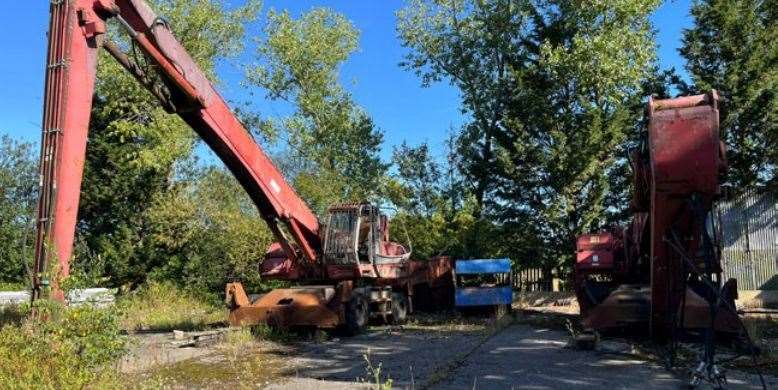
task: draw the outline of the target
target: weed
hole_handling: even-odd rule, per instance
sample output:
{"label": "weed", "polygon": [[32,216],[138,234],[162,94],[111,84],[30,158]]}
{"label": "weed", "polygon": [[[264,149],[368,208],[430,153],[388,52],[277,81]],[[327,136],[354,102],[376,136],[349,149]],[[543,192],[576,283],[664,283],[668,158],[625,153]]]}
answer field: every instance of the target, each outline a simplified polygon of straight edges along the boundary
{"label": "weed", "polygon": [[[743,317],[743,323],[749,335],[755,346],[759,350],[759,355],[756,359],[756,363],[765,374],[778,375],[778,326],[776,326],[776,318],[768,316],[751,315]],[[745,349],[746,356],[738,361],[733,362],[733,366],[747,371],[753,369],[754,362],[750,357],[750,350]]]}
{"label": "weed", "polygon": [[286,330],[273,327],[266,324],[259,324],[251,327],[251,332],[256,338],[266,340],[279,342],[284,343],[298,338],[293,334]]}
{"label": "weed", "polygon": [[222,323],[226,321],[226,309],[210,304],[198,296],[171,283],[148,282],[148,284],[129,294],[119,299],[117,305],[122,314],[122,327],[128,331],[147,330],[200,330],[217,323]]}
{"label": "weed", "polygon": [[237,329],[233,330],[226,333],[224,340],[227,345],[234,347],[241,347],[255,340],[255,336],[252,333],[250,329],[244,327]]}
{"label": "weed", "polygon": [[36,303],[35,308],[37,312],[35,318],[29,318],[16,325],[4,325],[0,331],[0,388],[47,388],[72,389],[88,387],[111,388],[120,388],[120,382],[110,364],[116,360],[126,352],[126,337],[120,334],[118,313],[111,309],[103,309],[86,306],[66,308],[55,302],[41,300]]}
{"label": "weed", "polygon": [[[376,390],[392,390],[393,380],[387,376],[385,379],[382,375],[382,363],[380,363],[376,366],[373,365],[370,359],[370,349],[363,355],[366,365],[366,373],[370,383],[374,385]],[[365,382],[365,380],[363,379],[359,381]]]}
{"label": "weed", "polygon": [[329,335],[326,331],[319,329],[313,331],[310,340],[316,343],[322,343],[328,340],[330,336]]}
{"label": "weed", "polygon": [[27,316],[29,309],[27,309],[28,304],[23,305],[9,305],[0,307],[0,327],[7,325],[20,325]]}

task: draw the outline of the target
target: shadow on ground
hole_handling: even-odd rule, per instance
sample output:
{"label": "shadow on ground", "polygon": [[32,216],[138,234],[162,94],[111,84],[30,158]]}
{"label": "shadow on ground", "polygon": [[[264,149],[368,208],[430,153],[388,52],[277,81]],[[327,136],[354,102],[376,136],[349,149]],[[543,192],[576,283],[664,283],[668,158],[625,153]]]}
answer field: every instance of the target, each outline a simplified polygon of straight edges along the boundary
{"label": "shadow on ground", "polygon": [[[483,389],[558,389],[581,388],[624,389],[663,389],[684,388],[688,378],[686,370],[667,371],[659,365],[631,355],[627,343],[606,342],[600,351],[582,351],[567,348],[568,336],[566,332],[555,329],[515,323],[489,337],[489,332],[484,329],[445,330],[375,329],[366,334],[351,338],[335,339],[322,343],[298,343],[291,358],[296,369],[293,376],[352,384],[360,378],[368,378],[364,356],[368,353],[373,366],[381,365],[383,375],[392,379],[396,388]],[[746,372],[728,372],[729,384],[728,389],[761,389],[757,377]],[[768,378],[768,388],[778,388],[778,379]]]}
{"label": "shadow on ground", "polygon": [[373,381],[373,373],[368,368],[368,360],[373,367],[380,370],[382,379],[391,379],[396,387],[421,387],[427,379],[446,368],[452,360],[463,359],[479,345],[487,337],[487,329],[482,326],[468,326],[463,329],[421,329],[410,327],[401,329],[385,327],[373,328],[365,334],[348,338],[337,338],[321,343],[306,342],[294,344],[294,354],[289,356],[295,369],[292,376],[344,382]]}

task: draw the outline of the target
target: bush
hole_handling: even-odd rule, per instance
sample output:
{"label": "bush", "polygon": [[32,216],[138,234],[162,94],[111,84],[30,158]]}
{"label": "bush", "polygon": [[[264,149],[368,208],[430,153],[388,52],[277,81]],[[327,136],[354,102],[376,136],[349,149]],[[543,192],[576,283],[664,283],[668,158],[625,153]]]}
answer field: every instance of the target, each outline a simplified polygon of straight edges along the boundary
{"label": "bush", "polygon": [[17,282],[0,282],[0,291],[19,291],[28,289],[28,287],[25,283]]}
{"label": "bush", "polygon": [[117,305],[122,314],[121,326],[128,331],[147,330],[194,330],[204,328],[212,324],[226,322],[226,308],[211,303],[196,294],[183,289],[170,282],[150,282],[135,291],[119,299]]}
{"label": "bush", "polygon": [[96,308],[88,306],[66,308],[51,302],[39,301],[37,319],[27,319],[16,325],[4,325],[0,331],[0,388],[8,389],[27,388],[74,389],[88,387],[111,388],[120,388],[119,382],[110,365],[126,352],[127,344],[126,336],[122,336],[119,325],[119,317],[115,310]]}
{"label": "bush", "polygon": [[27,316],[27,310],[22,306],[17,305],[13,304],[14,305],[7,305],[0,307],[0,328],[6,325],[20,325],[24,320]]}

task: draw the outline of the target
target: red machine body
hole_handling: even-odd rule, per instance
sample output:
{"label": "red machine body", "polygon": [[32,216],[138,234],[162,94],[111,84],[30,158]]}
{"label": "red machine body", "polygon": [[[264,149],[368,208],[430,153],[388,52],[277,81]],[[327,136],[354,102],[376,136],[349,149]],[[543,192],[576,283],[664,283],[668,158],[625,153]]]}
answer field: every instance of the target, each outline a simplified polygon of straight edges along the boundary
{"label": "red machine body", "polygon": [[[706,289],[702,275],[708,276],[720,287],[722,283],[718,250],[715,245],[715,232],[711,232],[709,214],[720,191],[719,178],[725,167],[723,144],[719,141],[718,96],[715,90],[707,94],[664,100],[649,99],[647,114],[649,119],[647,135],[641,149],[631,154],[634,193],[632,201],[633,219],[626,228],[614,228],[602,233],[585,235],[578,238],[575,271],[575,287],[581,309],[582,321],[586,328],[599,330],[641,324],[648,325],[651,333],[657,340],[667,340],[675,328],[705,328],[710,321],[709,302],[715,299]],[[717,330],[737,330],[736,318],[728,311],[720,311],[715,319]],[[721,297],[733,302],[736,292],[735,281],[730,281]]]}
{"label": "red machine body", "polygon": [[[33,299],[39,298],[48,282],[46,275],[50,261],[57,260],[59,276],[67,278],[74,239],[97,65],[97,51],[103,47],[131,74],[154,95],[168,112],[177,114],[202,138],[234,175],[252,199],[277,241],[268,251],[262,270],[265,277],[321,284],[320,288],[307,287],[304,292],[280,290],[274,294],[281,297],[280,301],[265,301],[252,312],[277,311],[292,319],[311,320],[305,316],[287,315],[303,309],[289,304],[298,293],[305,295],[307,304],[316,306],[311,312],[326,313],[320,323],[332,324],[332,317],[344,321],[344,306],[356,293],[370,296],[372,287],[354,287],[359,284],[379,287],[385,285],[410,297],[415,285],[438,283],[428,279],[427,268],[414,266],[409,253],[402,245],[389,241],[387,220],[376,207],[368,204],[339,205],[330,209],[328,219],[323,225],[294,190],[241,123],[198,66],[176,39],[166,23],[142,0],[65,0],[51,2],[40,165],[41,181],[36,242]],[[105,36],[107,20],[117,21],[150,66],[141,67]],[[253,303],[241,296],[242,287],[233,284],[227,288],[234,310],[236,300],[250,307]],[[340,301],[331,303],[335,294]],[[154,72],[160,77],[154,77],[146,72]],[[368,283],[355,283],[367,279]]]}
{"label": "red machine body", "polygon": [[600,233],[588,234],[580,236],[577,240],[576,246],[577,250],[576,257],[576,268],[582,270],[593,270],[615,272],[615,258],[622,244],[620,239],[617,239],[615,233],[609,232],[602,232]]}

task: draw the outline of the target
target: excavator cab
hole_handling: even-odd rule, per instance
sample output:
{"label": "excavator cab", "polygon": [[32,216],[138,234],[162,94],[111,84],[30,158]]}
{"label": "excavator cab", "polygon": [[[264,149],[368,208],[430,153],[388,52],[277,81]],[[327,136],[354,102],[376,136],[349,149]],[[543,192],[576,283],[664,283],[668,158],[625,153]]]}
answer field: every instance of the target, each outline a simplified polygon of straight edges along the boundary
{"label": "excavator cab", "polygon": [[388,262],[403,262],[408,260],[411,254],[402,245],[388,241],[388,224],[386,216],[381,213],[379,208],[368,203],[337,205],[330,208],[325,230],[323,253],[323,262],[327,270],[327,274],[334,279],[340,279],[346,276],[353,277],[379,277],[378,265]]}

